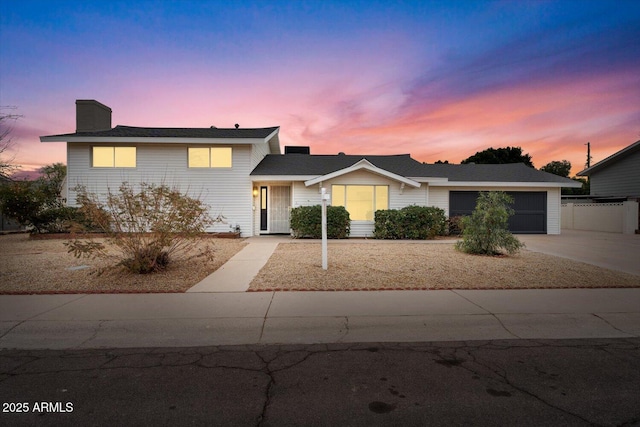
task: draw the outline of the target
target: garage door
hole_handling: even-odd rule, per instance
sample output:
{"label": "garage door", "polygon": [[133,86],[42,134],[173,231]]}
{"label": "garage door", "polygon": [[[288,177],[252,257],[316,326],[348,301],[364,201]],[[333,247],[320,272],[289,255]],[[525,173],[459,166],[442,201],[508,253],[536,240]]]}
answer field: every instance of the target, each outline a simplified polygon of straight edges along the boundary
{"label": "garage door", "polygon": [[[529,234],[546,234],[547,230],[547,225],[546,221],[547,217],[547,192],[506,192],[514,199],[514,203],[510,206],[515,210],[515,214],[509,219],[509,230],[514,233]],[[479,192],[475,191],[451,191],[450,194],[449,206],[450,216],[466,215],[470,215],[474,209]]]}

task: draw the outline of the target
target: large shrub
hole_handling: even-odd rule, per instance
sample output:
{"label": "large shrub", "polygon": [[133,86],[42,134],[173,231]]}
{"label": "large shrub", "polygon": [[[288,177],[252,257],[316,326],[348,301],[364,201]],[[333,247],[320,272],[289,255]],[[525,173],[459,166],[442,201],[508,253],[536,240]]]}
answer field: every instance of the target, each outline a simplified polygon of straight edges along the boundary
{"label": "large shrub", "polygon": [[[104,245],[91,239],[85,240],[75,239],[65,244],[69,252],[78,257],[87,256],[106,258],[115,258],[122,265],[132,272],[141,274],[162,270],[175,256],[188,254],[198,242],[197,238],[205,232],[206,228],[222,218],[213,219],[209,216],[207,207],[199,200],[183,194],[178,190],[167,186],[142,183],[137,190],[125,181],[116,192],[108,191],[105,203],[101,202],[96,194],[88,193],[84,187],[77,188],[77,198],[82,214],[105,233],[108,243],[117,249],[115,254]],[[211,256],[210,251],[201,255]]]}
{"label": "large shrub", "polygon": [[64,201],[61,196],[62,185],[66,174],[66,166],[58,163],[41,168],[42,176],[34,181],[21,181],[7,182],[0,185],[0,210],[5,214],[27,228],[33,233],[66,232],[84,220],[77,209],[64,206]]}
{"label": "large shrub", "polygon": [[500,249],[504,249],[510,254],[516,253],[525,245],[508,231],[508,218],[515,212],[508,206],[514,200],[504,192],[481,192],[478,198],[476,206],[471,216],[463,217],[463,239],[456,244],[456,248],[467,253],[489,255],[496,255],[501,254]]}
{"label": "large shrub", "polygon": [[[304,206],[291,209],[290,221],[293,237],[298,238],[311,238],[318,239],[322,237],[321,220],[322,207],[319,204],[314,206]],[[340,239],[347,238],[350,233],[350,218],[349,214],[345,208],[341,206],[327,206],[327,237],[333,239]]]}
{"label": "large shrub", "polygon": [[447,222],[444,210],[436,207],[430,207],[411,205],[398,210],[379,210],[375,212],[374,237],[378,239],[410,239],[417,240],[432,239],[436,236],[446,234]]}

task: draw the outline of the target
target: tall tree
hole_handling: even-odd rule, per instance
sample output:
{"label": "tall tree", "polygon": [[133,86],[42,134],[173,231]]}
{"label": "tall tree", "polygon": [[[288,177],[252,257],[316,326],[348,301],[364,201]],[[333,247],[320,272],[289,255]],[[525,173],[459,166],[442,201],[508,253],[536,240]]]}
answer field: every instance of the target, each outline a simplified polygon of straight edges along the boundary
{"label": "tall tree", "polygon": [[507,147],[498,149],[490,148],[477,153],[461,162],[463,164],[475,163],[480,164],[496,164],[519,163],[523,163],[528,166],[533,168],[534,166],[532,162],[530,154],[523,154],[522,147]]}
{"label": "tall tree", "polygon": [[54,205],[61,208],[64,204],[64,200],[62,200],[61,196],[63,184],[66,176],[67,166],[61,163],[55,163],[42,167],[39,171],[42,175],[38,180],[41,186],[41,188],[50,205]]}
{"label": "tall tree", "polygon": [[0,179],[9,179],[9,176],[19,168],[19,166],[12,163],[15,158],[9,157],[5,157],[7,151],[12,145],[12,140],[10,136],[12,129],[11,122],[13,122],[21,117],[20,115],[12,114],[7,114],[1,111],[5,109],[15,109],[15,107],[0,107]]}
{"label": "tall tree", "polygon": [[560,161],[552,161],[544,166],[540,168],[540,170],[546,172],[554,174],[560,176],[569,178],[570,171],[572,166],[570,161],[566,160],[562,160]]}

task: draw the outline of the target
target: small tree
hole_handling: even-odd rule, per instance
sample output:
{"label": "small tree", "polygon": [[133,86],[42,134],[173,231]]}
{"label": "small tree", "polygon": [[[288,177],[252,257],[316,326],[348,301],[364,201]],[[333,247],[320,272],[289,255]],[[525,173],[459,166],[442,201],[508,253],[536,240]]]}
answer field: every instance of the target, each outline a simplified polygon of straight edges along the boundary
{"label": "small tree", "polygon": [[43,176],[34,181],[12,181],[0,186],[0,209],[3,213],[12,218],[22,225],[27,227],[34,233],[57,232],[63,232],[67,230],[79,219],[75,208],[65,207],[61,196],[62,184],[66,175],[66,166],[60,163],[56,163],[39,169]]}
{"label": "small tree", "polygon": [[[129,271],[142,274],[162,270],[176,257],[181,256],[188,258],[206,228],[216,222],[222,221],[222,217],[211,218],[205,205],[199,200],[183,194],[177,189],[166,186],[142,183],[138,191],[125,181],[116,193],[108,191],[105,204],[101,202],[96,194],[88,193],[84,187],[76,188],[81,213],[107,235],[107,242],[118,250],[114,256],[105,245],[91,239],[83,241],[76,239],[65,243],[69,252],[78,257],[114,258]],[[208,247],[205,251],[194,256],[212,256]]]}
{"label": "small tree", "polygon": [[456,244],[456,248],[461,251],[474,254],[493,255],[501,254],[500,247],[510,254],[516,253],[525,245],[508,231],[508,218],[515,212],[508,205],[514,202],[512,198],[504,192],[481,192],[474,210],[471,216],[463,218],[463,239]]}

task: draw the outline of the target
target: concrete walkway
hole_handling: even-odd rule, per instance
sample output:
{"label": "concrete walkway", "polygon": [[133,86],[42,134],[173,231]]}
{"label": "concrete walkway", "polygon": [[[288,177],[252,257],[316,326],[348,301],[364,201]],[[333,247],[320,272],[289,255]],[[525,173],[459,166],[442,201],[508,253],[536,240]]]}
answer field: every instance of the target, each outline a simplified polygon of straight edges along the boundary
{"label": "concrete walkway", "polygon": [[0,348],[58,349],[118,347],[173,347],[248,344],[310,344],[319,343],[456,341],[506,339],[539,339],[640,337],[640,289],[548,289],[542,290],[323,292],[280,292],[152,294],[0,296]]}
{"label": "concrete walkway", "polygon": [[241,250],[226,262],[224,265],[188,290],[186,292],[246,292],[249,288],[250,283],[260,270],[267,262],[280,242],[289,241],[292,239],[285,237],[274,236],[265,238],[252,238],[248,239],[248,245]]}

